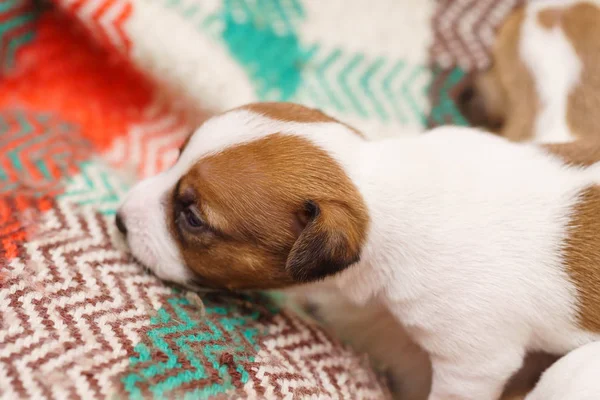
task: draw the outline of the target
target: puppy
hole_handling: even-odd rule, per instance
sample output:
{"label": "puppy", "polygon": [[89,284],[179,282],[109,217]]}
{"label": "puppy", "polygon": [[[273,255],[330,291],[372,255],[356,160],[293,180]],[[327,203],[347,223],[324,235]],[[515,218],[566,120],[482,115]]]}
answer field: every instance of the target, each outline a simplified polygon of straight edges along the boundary
{"label": "puppy", "polygon": [[510,15],[500,28],[492,50],[492,65],[488,70],[476,75],[459,96],[458,101],[459,108],[472,125],[484,127],[514,141],[567,142],[579,139],[599,139],[598,128],[600,122],[597,111],[600,107],[600,1],[546,0],[529,2],[526,6],[519,8]]}
{"label": "puppy", "polygon": [[321,281],[358,306],[377,299],[429,356],[432,368],[430,399],[498,399],[507,380],[521,367],[526,351],[543,351],[562,355],[600,337],[600,166],[580,157],[566,160],[548,147],[514,143],[470,128],[443,127],[422,136],[367,142],[352,129],[317,111],[290,104],[261,103],[239,108],[209,119],[191,137],[173,168],[134,187],[118,212],[118,228],[126,234],[132,254],[164,280],[212,288],[245,289],[281,288]]}

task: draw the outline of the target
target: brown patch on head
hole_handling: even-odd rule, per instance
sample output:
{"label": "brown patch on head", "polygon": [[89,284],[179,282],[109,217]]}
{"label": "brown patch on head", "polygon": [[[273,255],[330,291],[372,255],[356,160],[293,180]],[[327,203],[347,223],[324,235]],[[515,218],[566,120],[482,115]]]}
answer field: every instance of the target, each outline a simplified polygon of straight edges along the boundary
{"label": "brown patch on head", "polygon": [[345,126],[354,132],[359,136],[364,138],[363,134],[354,128],[327,115],[319,110],[293,103],[281,102],[263,102],[259,103],[252,103],[239,108],[245,109],[275,120],[287,122],[312,123],[338,123]]}
{"label": "brown patch on head", "polygon": [[324,122],[339,122],[325,114],[319,110],[310,108],[293,103],[279,102],[263,102],[261,103],[254,103],[246,105],[240,108],[249,110],[272,119],[289,122],[313,123]]}
{"label": "brown patch on head", "polygon": [[575,285],[578,293],[578,300],[579,322],[582,328],[594,332],[600,332],[600,186],[591,186],[580,193],[580,197],[572,212],[568,226],[568,231],[563,250],[564,263],[570,278]]}
{"label": "brown patch on head", "polygon": [[561,17],[563,13],[564,9],[560,8],[550,8],[540,11],[538,14],[538,23],[546,29],[552,29],[557,26],[561,24]]}
{"label": "brown patch on head", "polygon": [[489,70],[480,74],[473,79],[471,84],[460,97],[459,105],[466,118],[474,125],[483,127],[514,141],[522,141],[532,137],[535,115],[539,107],[538,100],[532,75],[521,59],[519,53],[519,44],[522,24],[525,17],[524,10],[521,6],[515,10],[507,19],[499,30],[493,49],[493,64]]}
{"label": "brown patch on head", "polygon": [[[366,208],[358,191],[340,166],[324,151],[301,137],[275,134],[259,140],[231,147],[219,153],[202,158],[180,181],[174,191],[171,210],[168,216],[170,229],[189,268],[196,272],[201,283],[208,286],[238,289],[249,288],[275,288],[319,279],[338,272],[357,261],[365,238],[368,221]],[[200,229],[187,229],[182,213],[190,204],[204,224]]]}
{"label": "brown patch on head", "polygon": [[580,137],[597,137],[600,124],[600,116],[598,112],[600,106],[600,8],[593,4],[586,2],[576,4],[563,12],[561,23],[562,29],[574,48],[581,62],[582,68],[579,85],[570,93],[567,108],[567,121],[574,134]]}
{"label": "brown patch on head", "polygon": [[562,159],[566,164],[585,167],[600,161],[600,140],[590,140],[581,139],[573,142],[567,143],[546,144],[541,146],[544,149]]}

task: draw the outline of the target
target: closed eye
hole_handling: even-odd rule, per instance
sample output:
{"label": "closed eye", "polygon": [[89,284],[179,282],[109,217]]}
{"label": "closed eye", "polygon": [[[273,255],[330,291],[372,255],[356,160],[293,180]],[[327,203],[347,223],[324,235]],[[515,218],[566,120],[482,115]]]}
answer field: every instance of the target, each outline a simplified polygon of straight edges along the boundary
{"label": "closed eye", "polygon": [[206,225],[199,210],[193,203],[182,208],[177,217],[177,222],[180,227],[181,228],[191,233],[198,233],[205,229]]}

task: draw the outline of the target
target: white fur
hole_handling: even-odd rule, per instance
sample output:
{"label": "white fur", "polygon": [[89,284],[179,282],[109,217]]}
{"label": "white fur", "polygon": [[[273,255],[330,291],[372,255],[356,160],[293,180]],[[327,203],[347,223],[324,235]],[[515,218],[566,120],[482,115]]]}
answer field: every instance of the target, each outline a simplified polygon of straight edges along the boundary
{"label": "white fur", "polygon": [[[576,290],[565,272],[561,257],[561,248],[570,214],[582,190],[600,182],[600,167],[582,169],[569,167],[532,145],[510,143],[498,137],[466,128],[450,127],[440,128],[420,137],[366,143],[343,125],[332,123],[294,123],[271,120],[248,111],[237,110],[210,120],[196,132],[176,165],[166,173],[142,183],[132,191],[122,209],[129,231],[128,236],[132,252],[165,279],[175,280],[186,279],[188,273],[176,254],[174,243],[163,225],[153,222],[165,217],[159,200],[199,158],[234,145],[277,133],[303,136],[322,148],[340,163],[365,199],[371,221],[360,263],[324,282],[325,286],[336,287],[352,304],[363,305],[375,301],[383,305],[404,327],[413,340],[428,353],[434,369],[430,399],[492,399],[498,397],[507,379],[520,367],[526,350],[565,353],[599,337],[578,329]],[[150,237],[162,246],[155,250],[140,243]]]}
{"label": "white fur", "polygon": [[571,352],[559,360],[545,372],[533,391],[526,398],[526,400],[597,400],[600,396],[600,342],[595,342],[581,347]]}
{"label": "white fur", "polygon": [[562,266],[560,252],[570,211],[582,189],[598,182],[600,176],[589,171],[570,168],[533,147],[508,143],[502,139],[460,128],[441,128],[417,139],[376,142],[364,147],[360,161],[349,173],[363,193],[373,221],[367,244],[362,254],[362,262],[336,278],[337,287],[360,304],[375,296],[380,297],[431,357],[433,369],[432,399],[459,398],[488,399],[499,395],[506,381],[520,366],[526,349],[563,353],[592,340],[592,336],[578,329],[575,321],[576,293]]}
{"label": "white fur", "polygon": [[553,142],[567,142],[574,139],[567,123],[567,107],[569,95],[575,88],[579,82],[582,67],[581,62],[572,45],[559,25],[549,30],[540,25],[538,21],[538,13],[548,8],[567,7],[579,1],[577,0],[547,0],[543,1],[531,1],[526,10],[526,16],[522,26],[520,45],[520,55],[533,77],[539,98],[541,110],[536,115],[534,141]]}

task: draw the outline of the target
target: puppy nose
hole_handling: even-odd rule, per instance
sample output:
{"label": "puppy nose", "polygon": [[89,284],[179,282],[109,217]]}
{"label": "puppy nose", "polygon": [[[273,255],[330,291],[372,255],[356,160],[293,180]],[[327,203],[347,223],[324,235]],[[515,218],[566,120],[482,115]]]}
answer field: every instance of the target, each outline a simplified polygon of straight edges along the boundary
{"label": "puppy nose", "polygon": [[115,222],[118,229],[122,234],[126,235],[127,231],[127,229],[122,217],[121,217],[120,213],[117,213],[115,218]]}

